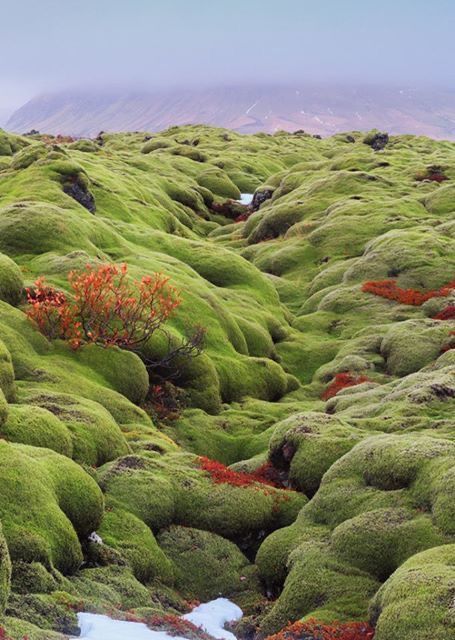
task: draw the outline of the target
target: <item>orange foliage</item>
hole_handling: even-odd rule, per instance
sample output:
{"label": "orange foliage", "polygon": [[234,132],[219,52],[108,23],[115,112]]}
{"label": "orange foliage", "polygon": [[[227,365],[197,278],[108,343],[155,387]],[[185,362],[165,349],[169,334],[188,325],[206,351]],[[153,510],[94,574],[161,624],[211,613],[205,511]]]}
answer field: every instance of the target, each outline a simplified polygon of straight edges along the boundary
{"label": "orange foliage", "polygon": [[363,284],[362,291],[367,292],[372,294],[408,305],[419,306],[428,300],[435,297],[446,297],[455,287],[455,279],[437,290],[431,290],[426,292],[422,292],[414,289],[403,289],[397,286],[396,280],[383,280],[381,281],[368,281]]}
{"label": "orange foliage", "polygon": [[73,348],[78,348],[84,343],[96,343],[105,346],[117,346],[131,349],[146,341],[171,315],[181,302],[176,289],[169,285],[169,278],[161,274],[156,274],[132,281],[127,277],[128,267],[125,263],[119,267],[115,265],[103,265],[99,267],[86,266],[83,272],[69,272],[68,279],[72,292],[72,298],[68,299],[64,294],[46,285],[43,278],[36,280],[34,288],[27,289],[27,300],[30,306],[27,312],[28,317],[36,323],[41,332],[50,338],[60,338],[69,340]]}
{"label": "orange foliage", "polygon": [[324,392],[321,397],[323,400],[327,400],[332,397],[336,395],[340,391],[345,388],[353,386],[369,381],[369,377],[362,375],[356,376],[348,372],[342,373],[337,373],[327,388]]}
{"label": "orange foliage", "polygon": [[324,624],[313,619],[310,619],[304,622],[297,622],[286,627],[281,631],[267,638],[267,640],[373,640],[375,633],[373,628],[367,622],[353,622],[343,623],[335,622],[331,624]]}

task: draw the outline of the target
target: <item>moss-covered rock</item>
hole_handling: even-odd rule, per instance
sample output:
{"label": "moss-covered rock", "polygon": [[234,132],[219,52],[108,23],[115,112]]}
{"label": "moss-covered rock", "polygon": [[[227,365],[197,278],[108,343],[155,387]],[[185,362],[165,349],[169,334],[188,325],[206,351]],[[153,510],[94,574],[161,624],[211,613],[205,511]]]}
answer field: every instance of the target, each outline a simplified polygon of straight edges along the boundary
{"label": "moss-covered rock", "polygon": [[2,528],[0,522],[0,616],[2,616],[4,612],[10,589],[11,567],[10,559],[8,549],[5,538],[4,539]]}
{"label": "moss-covered rock", "polygon": [[242,592],[251,591],[259,593],[259,586],[253,567],[247,559],[233,543],[216,534],[187,527],[177,526],[172,526],[160,534],[158,540],[161,547],[173,564],[175,571],[175,585],[178,591],[186,598],[190,600],[196,599],[206,601],[222,596],[235,600]]}
{"label": "moss-covered rock", "polygon": [[7,256],[0,253],[0,300],[3,300],[13,305],[17,305],[21,298],[23,287],[23,277],[16,263]]}
{"label": "moss-covered rock", "polygon": [[40,562],[47,567],[54,566],[63,572],[70,573],[76,570],[83,561],[79,538],[84,539],[98,526],[102,516],[103,504],[102,495],[95,482],[74,462],[50,450],[0,441],[0,495],[0,515],[10,554],[14,561]]}
{"label": "moss-covered rock", "polygon": [[405,640],[425,640],[430,637],[436,640],[447,640],[452,637],[455,626],[455,615],[453,605],[453,587],[455,576],[455,549],[454,544],[436,547],[412,556],[387,580],[374,597],[371,607],[372,620],[376,627],[376,637],[380,640],[394,640],[398,638]]}

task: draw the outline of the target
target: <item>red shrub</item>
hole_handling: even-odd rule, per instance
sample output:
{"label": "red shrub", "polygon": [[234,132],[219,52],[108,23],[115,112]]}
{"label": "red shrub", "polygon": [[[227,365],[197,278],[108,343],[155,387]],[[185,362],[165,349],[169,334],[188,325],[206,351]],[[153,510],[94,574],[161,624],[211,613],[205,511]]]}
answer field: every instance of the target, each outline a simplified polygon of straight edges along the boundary
{"label": "red shrub", "polygon": [[208,472],[213,482],[217,484],[228,484],[232,486],[243,487],[248,487],[258,483],[273,487],[278,487],[277,483],[268,476],[270,469],[269,462],[262,466],[252,473],[246,473],[233,471],[223,464],[217,461],[212,460],[206,457],[199,457],[199,465],[202,470]]}
{"label": "red shrub", "polygon": [[69,340],[75,349],[85,343],[96,343],[105,346],[117,346],[131,349],[146,341],[169,317],[180,303],[180,299],[176,289],[168,284],[169,278],[161,274],[156,274],[131,281],[127,276],[128,266],[124,264],[119,267],[115,265],[103,265],[95,268],[88,264],[83,272],[69,272],[68,279],[73,296],[70,300],[62,293],[45,285],[44,278],[37,279],[34,289],[27,289],[27,299],[30,305],[27,315],[48,338],[60,338]]}
{"label": "red shrub", "polygon": [[374,630],[368,623],[360,622],[353,622],[343,623],[335,622],[330,625],[321,623],[313,619],[302,622],[297,622],[286,627],[281,631],[274,635],[268,637],[267,640],[373,640],[375,634]]}
{"label": "red shrub", "polygon": [[383,280],[381,281],[368,281],[363,284],[362,291],[374,294],[375,295],[409,305],[419,306],[428,300],[435,297],[446,297],[455,287],[455,279],[437,290],[431,290],[426,292],[422,292],[414,289],[403,289],[397,286],[396,280]]}
{"label": "red shrub", "polygon": [[337,373],[329,385],[324,392],[321,397],[323,400],[327,400],[332,397],[336,395],[340,391],[345,388],[353,386],[369,381],[369,377],[362,375],[357,376],[345,371],[344,373]]}
{"label": "red shrub", "polygon": [[441,311],[435,316],[434,315],[434,319],[441,320],[451,320],[455,319],[455,305],[449,305]]}

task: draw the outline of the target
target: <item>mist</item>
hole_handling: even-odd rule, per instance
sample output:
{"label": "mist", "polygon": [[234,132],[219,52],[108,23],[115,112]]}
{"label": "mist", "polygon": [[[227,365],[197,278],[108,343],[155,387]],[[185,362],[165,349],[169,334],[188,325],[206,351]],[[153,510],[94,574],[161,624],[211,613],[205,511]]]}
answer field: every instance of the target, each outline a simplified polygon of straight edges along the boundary
{"label": "mist", "polygon": [[12,26],[3,29],[0,44],[0,113],[21,104],[36,94],[76,87],[103,89],[129,88],[145,90],[213,85],[308,82],[314,83],[411,85],[416,87],[432,85],[455,88],[453,31],[455,20],[455,4],[450,0],[436,0],[430,5],[422,0],[383,0],[376,2],[365,0],[323,0],[319,2],[303,0],[169,0],[160,2],[147,0],[69,0],[65,2],[54,0],[0,0],[4,22]]}

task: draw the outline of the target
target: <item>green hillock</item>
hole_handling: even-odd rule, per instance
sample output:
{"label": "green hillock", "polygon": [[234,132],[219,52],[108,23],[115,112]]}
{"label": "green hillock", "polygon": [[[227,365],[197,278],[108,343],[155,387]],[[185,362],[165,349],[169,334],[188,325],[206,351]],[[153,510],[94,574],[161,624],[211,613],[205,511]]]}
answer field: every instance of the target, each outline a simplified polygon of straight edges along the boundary
{"label": "green hillock", "polygon": [[[455,144],[416,136],[391,136],[379,131],[346,133],[323,139],[285,133],[245,135],[206,126],[183,126],[156,133],[101,134],[97,139],[68,140],[39,135],[23,137],[0,131],[0,622],[12,639],[55,640],[76,632],[74,611],[79,608],[116,615],[186,611],[186,600],[206,600],[223,594],[239,603],[247,614],[239,635],[265,637],[300,619],[371,621],[378,640],[450,640],[453,627],[453,548],[455,541],[455,347],[453,309],[455,302]],[[126,263],[133,279],[162,271],[181,292],[182,303],[162,333],[157,332],[134,352],[92,343],[75,350],[66,340],[48,340],[27,317],[26,290],[39,276],[69,296],[68,272],[108,263]],[[202,324],[206,334],[202,353],[187,358],[183,351],[164,365],[162,358]],[[392,280],[401,292],[399,301],[366,291],[364,284]],[[164,408],[154,401],[157,385],[171,393]],[[205,457],[217,461],[221,480],[204,466]],[[241,193],[255,194],[250,208],[237,202]],[[414,293],[432,293],[423,304],[412,304]]]}

